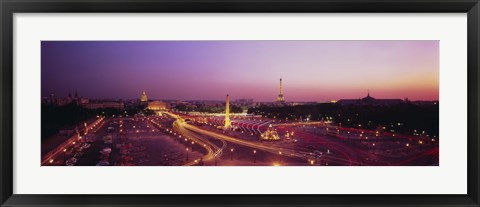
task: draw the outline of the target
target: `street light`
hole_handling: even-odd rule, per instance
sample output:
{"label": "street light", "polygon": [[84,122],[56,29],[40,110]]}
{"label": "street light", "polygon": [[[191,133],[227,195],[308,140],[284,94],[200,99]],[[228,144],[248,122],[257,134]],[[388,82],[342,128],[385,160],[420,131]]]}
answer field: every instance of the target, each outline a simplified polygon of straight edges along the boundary
{"label": "street light", "polygon": [[256,163],[256,150],[253,150],[253,162]]}
{"label": "street light", "polygon": [[186,151],[186,160],[188,161],[189,160],[188,156],[188,152],[189,150],[187,146]]}
{"label": "street light", "polygon": [[66,153],[67,149],[65,149],[67,148],[63,149],[63,161],[65,164],[66,158]]}
{"label": "street light", "polygon": [[234,148],[231,148],[230,152],[231,150],[231,160],[233,160],[233,154]]}
{"label": "street light", "polygon": [[279,152],[279,161],[282,162],[282,158],[281,155],[282,157],[282,152],[280,150]]}

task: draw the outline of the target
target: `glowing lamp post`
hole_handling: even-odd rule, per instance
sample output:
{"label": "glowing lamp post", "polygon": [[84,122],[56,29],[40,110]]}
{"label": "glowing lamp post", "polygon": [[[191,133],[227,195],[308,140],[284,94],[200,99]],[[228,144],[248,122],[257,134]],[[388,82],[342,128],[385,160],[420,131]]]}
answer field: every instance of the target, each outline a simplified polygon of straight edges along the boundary
{"label": "glowing lamp post", "polygon": [[187,146],[186,151],[186,160],[188,161],[189,160],[188,155],[189,150]]}
{"label": "glowing lamp post", "polygon": [[253,150],[253,162],[256,163],[256,150]]}
{"label": "glowing lamp post", "polygon": [[281,151],[277,152],[279,153],[279,158],[280,164],[282,162],[282,158],[281,155],[282,157],[282,152]]}
{"label": "glowing lamp post", "polygon": [[231,150],[231,160],[233,160],[233,154],[234,148],[231,148],[230,152]]}
{"label": "glowing lamp post", "polygon": [[66,153],[67,149],[63,149],[63,162],[67,161],[66,160]]}

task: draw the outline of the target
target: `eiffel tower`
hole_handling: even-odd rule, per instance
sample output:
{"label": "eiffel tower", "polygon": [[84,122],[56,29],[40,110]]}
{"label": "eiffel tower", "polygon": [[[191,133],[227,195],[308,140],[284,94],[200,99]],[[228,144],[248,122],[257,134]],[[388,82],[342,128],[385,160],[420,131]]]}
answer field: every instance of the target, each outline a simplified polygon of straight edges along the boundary
{"label": "eiffel tower", "polygon": [[282,79],[280,79],[280,86],[279,91],[280,91],[278,96],[277,98],[277,102],[285,102],[285,100],[283,94],[282,83]]}

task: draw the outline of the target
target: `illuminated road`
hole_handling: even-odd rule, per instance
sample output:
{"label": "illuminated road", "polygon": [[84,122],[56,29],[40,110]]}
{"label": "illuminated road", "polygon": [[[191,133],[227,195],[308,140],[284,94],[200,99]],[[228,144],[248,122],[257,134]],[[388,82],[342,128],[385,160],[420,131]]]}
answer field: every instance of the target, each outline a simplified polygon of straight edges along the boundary
{"label": "illuminated road", "polygon": [[[297,146],[289,147],[285,147],[275,146],[275,144],[266,144],[255,141],[252,141],[227,135],[190,124],[184,121],[184,118],[179,115],[168,113],[168,114],[176,119],[175,127],[180,128],[183,134],[187,133],[186,130],[210,137],[224,142],[228,142],[251,148],[257,150],[262,150],[278,156],[295,157],[305,160],[314,160],[316,156],[311,150],[303,150]],[[364,165],[360,157],[376,156],[361,150],[356,150],[346,146],[342,143],[338,143],[315,138],[315,136],[307,133],[297,133],[303,138],[309,140],[313,140],[312,144],[324,146],[330,149],[321,154],[320,153],[321,160],[328,165],[328,163],[337,163],[337,165]],[[242,131],[242,126],[249,125],[246,132],[254,132],[252,130],[263,126],[271,121],[265,120],[237,120],[238,127]],[[299,123],[301,122],[295,124],[287,123],[276,124],[279,126],[279,133],[284,133],[286,129],[292,131],[294,130],[291,127],[306,125],[318,125],[320,122]],[[219,118],[215,117],[210,120],[215,124],[222,124],[223,122]],[[187,116],[186,118],[191,119],[195,117]],[[385,165],[389,165],[389,163],[382,163]],[[215,147],[213,143],[212,147]]]}
{"label": "illuminated road", "polygon": [[[179,128],[183,131],[185,129],[217,139],[222,140],[224,144],[225,141],[252,148],[255,149],[261,150],[275,154],[283,156],[293,156],[303,158],[311,154],[307,152],[302,152],[289,149],[282,148],[263,144],[256,142],[249,141],[221,134],[200,128],[192,125],[185,122],[184,119],[177,115],[171,113],[167,113],[171,116],[177,119],[173,125]],[[201,139],[198,137],[196,137],[200,142]]]}
{"label": "illuminated road", "polygon": [[[173,128],[183,136],[187,141],[187,138],[193,140],[193,142],[206,149],[207,150],[207,154],[205,155],[203,159],[204,161],[208,161],[215,158],[215,157],[219,158],[222,154],[222,153],[226,146],[226,142],[223,142],[223,146],[219,147],[207,139],[188,130],[184,127],[185,123],[183,119],[177,119],[173,124]],[[186,164],[184,165],[193,165],[197,164],[198,160],[193,161]]]}
{"label": "illuminated road", "polygon": [[[316,155],[321,154],[321,163],[315,163],[321,165],[338,165],[351,166],[374,165],[378,166],[407,165],[419,165],[416,163],[431,163],[435,165],[435,160],[438,159],[438,147],[433,146],[432,150],[425,151],[427,147],[421,148],[421,144],[410,143],[410,147],[405,147],[406,143],[411,142],[411,137],[398,134],[394,135],[388,133],[376,134],[375,131],[358,129],[350,129],[337,127],[325,122],[290,122],[282,123],[267,119],[255,118],[242,118],[232,119],[233,131],[227,131],[221,130],[223,120],[217,116],[208,118],[202,117],[201,120],[209,120],[209,122],[201,121],[198,117],[188,116],[184,119],[197,120],[196,123],[184,122],[181,115],[169,114],[177,120],[177,127],[182,127],[182,130],[187,130],[204,137],[208,137],[234,144],[286,157],[294,157],[309,161],[319,157]],[[284,141],[274,143],[257,141],[258,133],[267,129],[266,123],[271,122],[279,134],[283,137]],[[288,136],[282,136],[291,133],[290,140],[294,140],[299,143],[292,145],[284,144],[288,142]],[[305,130],[310,129],[313,133]]]}
{"label": "illuminated road", "polygon": [[[226,130],[222,128],[223,122],[219,116],[209,117],[204,115],[198,116],[185,115],[162,111],[163,115],[153,116],[137,116],[130,118],[102,118],[87,126],[88,132],[79,131],[84,138],[87,132],[92,147],[78,150],[87,143],[77,136],[67,140],[42,158],[42,165],[71,165],[66,161],[74,157],[79,159],[74,165],[92,166],[100,163],[99,159],[108,161],[110,165],[115,165],[176,166],[213,165],[232,166],[254,166],[283,165],[304,166],[308,165],[319,166],[329,165],[342,166],[400,166],[429,165],[438,165],[438,141],[434,139],[427,140],[401,135],[394,136],[387,133],[377,134],[373,131],[358,129],[350,129],[337,127],[325,122],[281,122],[272,119],[235,117],[232,121],[233,128]],[[275,130],[282,139],[278,141],[271,141],[259,140],[259,134],[267,129],[271,123]],[[101,151],[105,149],[111,150],[110,157],[99,156]],[[106,137],[111,137],[110,143],[106,142]],[[65,153],[64,149],[72,149]]]}
{"label": "illuminated road", "polygon": [[89,131],[93,131],[93,134],[99,127],[100,129],[103,125],[104,117],[98,117],[94,122],[87,126],[85,123],[85,128],[79,131],[78,134],[73,136],[59,145],[49,152],[43,156],[42,157],[41,165],[45,165],[52,164],[57,161],[62,160],[62,162],[64,162],[64,158],[58,158],[64,156],[65,152],[70,148],[78,143],[79,145],[79,142],[82,138],[82,136],[79,136],[80,134],[85,135],[89,133]]}

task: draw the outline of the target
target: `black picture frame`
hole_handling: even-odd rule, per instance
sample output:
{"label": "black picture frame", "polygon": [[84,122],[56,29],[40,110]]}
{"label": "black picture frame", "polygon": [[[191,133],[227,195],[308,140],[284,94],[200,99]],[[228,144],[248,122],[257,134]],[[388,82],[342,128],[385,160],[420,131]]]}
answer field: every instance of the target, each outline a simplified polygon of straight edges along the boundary
{"label": "black picture frame", "polygon": [[[1,206],[141,206],[373,206],[480,206],[479,197],[479,121],[479,51],[480,46],[479,35],[480,4],[478,0],[339,0],[182,0],[87,0],[83,1],[53,0],[0,0],[1,18],[1,42],[0,59],[1,65],[0,104],[1,124],[0,131],[1,135],[0,148],[0,200]],[[101,13],[125,12],[152,13],[156,12],[179,13],[191,12],[236,13],[255,13],[259,12],[274,13],[284,12],[289,13],[323,12],[336,13],[409,13],[423,12],[428,13],[467,13],[468,35],[468,147],[467,151],[468,155],[468,193],[464,195],[307,195],[86,195],[27,195],[13,194],[13,117],[13,38],[13,14],[18,13]]]}

